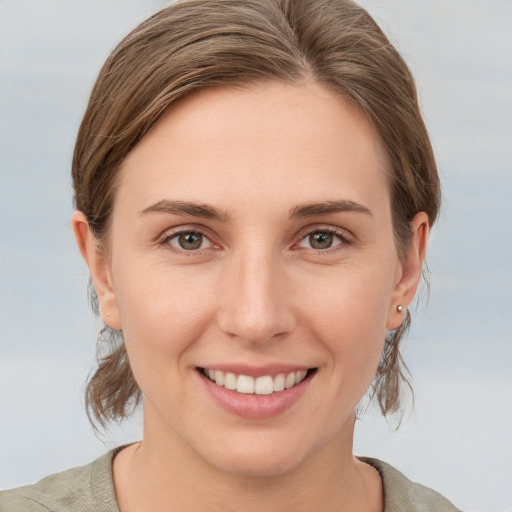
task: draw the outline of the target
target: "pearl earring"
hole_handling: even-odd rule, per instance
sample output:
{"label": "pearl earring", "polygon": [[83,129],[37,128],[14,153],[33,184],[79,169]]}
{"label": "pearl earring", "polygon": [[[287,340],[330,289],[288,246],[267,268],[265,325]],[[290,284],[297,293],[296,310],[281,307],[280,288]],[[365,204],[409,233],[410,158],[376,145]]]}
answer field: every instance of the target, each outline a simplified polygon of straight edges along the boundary
{"label": "pearl earring", "polygon": [[400,313],[402,312],[404,308],[403,307],[402,305],[398,305],[397,307],[397,311]]}

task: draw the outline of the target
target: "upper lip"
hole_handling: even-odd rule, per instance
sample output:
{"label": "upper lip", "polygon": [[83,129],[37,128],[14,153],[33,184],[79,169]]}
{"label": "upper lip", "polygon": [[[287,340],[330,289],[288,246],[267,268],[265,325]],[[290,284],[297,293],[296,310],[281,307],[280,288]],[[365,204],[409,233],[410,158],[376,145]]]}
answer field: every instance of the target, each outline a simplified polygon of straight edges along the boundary
{"label": "upper lip", "polygon": [[247,375],[255,378],[270,375],[276,375],[282,373],[286,374],[292,372],[312,369],[317,367],[306,365],[276,364],[261,366],[257,366],[240,363],[235,363],[231,364],[209,364],[202,366],[202,365],[197,368],[204,369],[215,370],[232,373],[236,375]]}

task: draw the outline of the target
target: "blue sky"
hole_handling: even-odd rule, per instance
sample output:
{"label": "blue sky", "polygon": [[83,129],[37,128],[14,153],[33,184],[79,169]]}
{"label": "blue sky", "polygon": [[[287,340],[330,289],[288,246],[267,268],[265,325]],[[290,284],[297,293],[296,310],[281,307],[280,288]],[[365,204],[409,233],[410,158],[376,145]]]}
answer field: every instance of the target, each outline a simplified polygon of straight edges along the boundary
{"label": "blue sky", "polygon": [[[406,424],[396,433],[372,411],[362,418],[356,438],[357,453],[380,457],[392,463],[413,478],[443,491],[463,509],[500,512],[512,503],[512,370],[512,34],[510,27],[512,4],[509,0],[368,0],[362,1],[401,50],[416,75],[423,110],[432,137],[443,182],[445,201],[441,217],[432,235],[430,251],[431,292],[428,304],[424,297],[415,313],[415,325],[404,351],[414,377],[417,403]],[[81,402],[84,379],[93,366],[96,325],[86,301],[87,272],[75,248],[69,222],[72,206],[69,172],[74,138],[98,69],[119,39],[140,21],[167,3],[160,0],[0,0],[0,376],[0,488],[26,483],[63,468],[88,462],[106,449],[91,433]],[[139,437],[137,421],[106,436],[107,447]]]}

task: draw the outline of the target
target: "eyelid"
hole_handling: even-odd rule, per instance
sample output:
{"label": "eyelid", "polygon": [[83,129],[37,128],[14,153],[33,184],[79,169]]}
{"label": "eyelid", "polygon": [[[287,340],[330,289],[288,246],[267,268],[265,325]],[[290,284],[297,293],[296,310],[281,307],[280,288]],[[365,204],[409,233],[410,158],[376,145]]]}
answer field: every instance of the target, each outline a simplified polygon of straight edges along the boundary
{"label": "eyelid", "polygon": [[[218,249],[222,246],[217,242],[209,229],[203,226],[194,224],[181,225],[166,229],[162,234],[157,237],[156,241],[158,244],[166,246],[167,249],[178,254],[192,255],[196,255],[212,247],[188,251],[169,245],[168,241],[179,234],[186,233],[198,233],[207,238],[214,248]],[[326,254],[341,249],[356,242],[354,235],[347,229],[325,224],[307,225],[298,232],[292,245],[293,249],[308,236],[316,232],[326,232],[331,233],[339,237],[342,242],[330,248],[321,250],[310,248],[313,252]]]}
{"label": "eyelid", "polygon": [[[214,238],[210,231],[202,226],[190,224],[192,225],[181,225],[165,230],[156,240],[158,244],[166,247],[166,249],[179,254],[191,255],[195,255],[199,254],[203,251],[212,248],[217,248],[221,245],[212,239]],[[175,237],[184,233],[196,233],[200,234],[210,242],[211,246],[206,248],[194,250],[186,250],[173,246],[168,242]]]}
{"label": "eyelid", "polygon": [[355,243],[355,239],[351,232],[346,229],[330,225],[320,224],[322,225],[310,225],[301,229],[297,235],[296,239],[297,241],[292,245],[296,246],[307,237],[316,232],[323,232],[330,233],[337,236],[341,239],[341,243],[329,248],[320,250],[311,248],[314,251],[318,253],[326,253],[338,250],[345,246]]}

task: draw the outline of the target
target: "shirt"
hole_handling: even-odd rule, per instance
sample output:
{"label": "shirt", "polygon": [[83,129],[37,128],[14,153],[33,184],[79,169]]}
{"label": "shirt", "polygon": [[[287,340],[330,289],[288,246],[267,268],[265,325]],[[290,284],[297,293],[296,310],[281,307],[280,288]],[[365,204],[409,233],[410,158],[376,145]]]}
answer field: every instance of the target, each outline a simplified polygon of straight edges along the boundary
{"label": "shirt", "polygon": [[[34,485],[29,485],[6,491],[0,492],[0,512],[119,512],[114,489],[112,473],[112,460],[120,448],[107,453],[90,464],[61,472],[44,478]],[[391,465],[376,459],[360,457],[363,462],[371,465],[379,471],[383,481],[385,507],[383,512],[460,512],[460,510],[438,493],[420,484],[412,482]]]}

